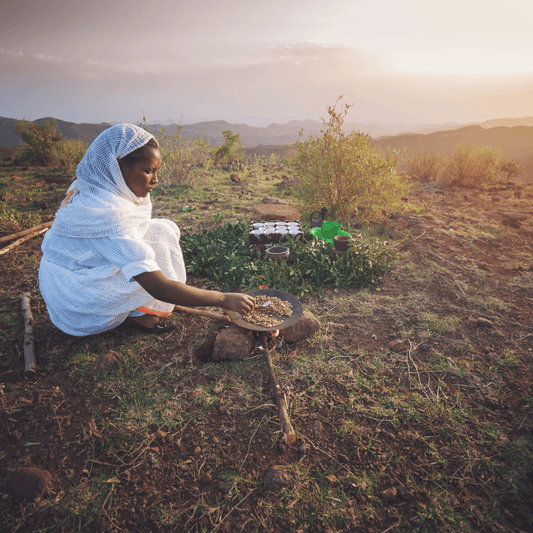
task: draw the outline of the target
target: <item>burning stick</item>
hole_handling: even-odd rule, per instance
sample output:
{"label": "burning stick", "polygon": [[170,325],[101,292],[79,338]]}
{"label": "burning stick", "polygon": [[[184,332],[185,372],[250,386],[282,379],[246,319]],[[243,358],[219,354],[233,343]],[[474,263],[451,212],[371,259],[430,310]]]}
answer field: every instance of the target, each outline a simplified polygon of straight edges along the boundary
{"label": "burning stick", "polygon": [[33,328],[34,322],[30,305],[30,293],[27,292],[22,294],[21,304],[25,326],[24,335],[24,346],[25,368],[25,373],[32,373],[36,371],[37,367],[34,350],[34,341]]}
{"label": "burning stick", "polygon": [[293,444],[296,440],[295,432],[290,422],[287,410],[287,405],[285,399],[282,394],[280,386],[275,375],[271,357],[268,349],[267,348],[266,337],[263,333],[262,338],[265,345],[264,352],[264,356],[266,363],[271,385],[278,409],[282,431],[287,445]]}

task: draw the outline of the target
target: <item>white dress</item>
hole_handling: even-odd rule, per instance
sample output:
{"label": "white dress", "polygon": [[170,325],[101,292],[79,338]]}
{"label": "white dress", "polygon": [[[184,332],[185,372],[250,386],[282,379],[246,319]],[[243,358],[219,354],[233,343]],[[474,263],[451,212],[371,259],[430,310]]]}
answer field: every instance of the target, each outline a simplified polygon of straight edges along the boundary
{"label": "white dress", "polygon": [[186,283],[186,273],[181,248],[179,244],[180,232],[177,224],[165,219],[152,219],[125,235],[82,239],[55,235],[53,227],[46,233],[42,246],[43,256],[39,273],[39,285],[52,322],[61,330],[71,335],[82,336],[104,332],[121,324],[133,310],[165,317],[172,312],[174,305],[153,299],[133,278],[141,273],[159,270],[169,279]]}

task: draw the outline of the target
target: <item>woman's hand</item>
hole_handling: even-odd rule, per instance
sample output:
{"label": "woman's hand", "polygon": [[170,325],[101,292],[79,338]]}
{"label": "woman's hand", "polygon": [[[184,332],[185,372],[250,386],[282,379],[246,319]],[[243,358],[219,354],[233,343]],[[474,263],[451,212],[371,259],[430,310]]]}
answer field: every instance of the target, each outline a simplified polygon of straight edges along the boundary
{"label": "woman's hand", "polygon": [[250,311],[254,308],[255,304],[254,298],[246,294],[234,293],[225,293],[223,303],[222,301],[221,307],[244,315],[246,313]]}

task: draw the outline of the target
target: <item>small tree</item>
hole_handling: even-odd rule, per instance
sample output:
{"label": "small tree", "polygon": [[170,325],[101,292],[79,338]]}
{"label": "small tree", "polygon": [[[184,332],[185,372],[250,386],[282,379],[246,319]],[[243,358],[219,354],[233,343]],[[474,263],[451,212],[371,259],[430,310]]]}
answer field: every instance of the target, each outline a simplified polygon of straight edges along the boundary
{"label": "small tree", "polygon": [[500,160],[500,170],[505,176],[507,180],[511,180],[512,178],[520,176],[522,173],[522,169],[520,165],[516,161],[511,159],[505,156]]}
{"label": "small tree", "polygon": [[306,214],[324,205],[334,212],[335,217],[339,220],[347,220],[356,215],[359,220],[373,222],[381,220],[388,213],[401,210],[401,197],[406,193],[407,185],[400,177],[394,168],[399,155],[394,152],[385,157],[376,149],[371,148],[369,135],[358,132],[346,133],[343,129],[344,119],[351,105],[345,104],[340,111],[335,110],[341,96],[333,107],[328,107],[329,121],[323,120],[322,136],[311,136],[303,142],[297,141],[297,154],[292,162],[296,176],[300,178],[300,184],[294,191],[300,211]]}
{"label": "small tree", "polygon": [[240,134],[234,134],[229,130],[224,130],[223,133],[224,142],[220,147],[215,148],[213,152],[217,160],[221,161],[239,159],[242,155],[244,146],[240,140]]}
{"label": "small tree", "polygon": [[33,122],[21,121],[16,123],[15,129],[21,138],[28,146],[23,148],[19,158],[29,164],[34,164],[44,166],[55,166],[71,170],[81,161],[86,149],[83,143],[77,140],[65,139],[61,133],[57,132],[57,120],[51,119],[40,125]]}
{"label": "small tree", "polygon": [[499,152],[496,148],[484,147],[475,150],[473,145],[464,142],[457,145],[446,166],[443,173],[443,181],[448,184],[474,188],[486,183],[492,182],[497,180],[501,173]]}
{"label": "small tree", "polygon": [[446,158],[442,154],[438,154],[432,151],[423,151],[411,155],[407,161],[405,167],[406,172],[409,176],[422,181],[429,181],[430,178],[436,178],[445,166],[446,162]]}

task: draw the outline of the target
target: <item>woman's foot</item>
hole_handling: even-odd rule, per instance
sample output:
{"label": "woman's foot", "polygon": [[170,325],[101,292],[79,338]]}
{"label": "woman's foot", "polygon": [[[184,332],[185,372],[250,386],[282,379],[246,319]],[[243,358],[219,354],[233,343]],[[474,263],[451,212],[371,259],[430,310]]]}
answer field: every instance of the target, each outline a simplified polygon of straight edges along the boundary
{"label": "woman's foot", "polygon": [[129,316],[125,321],[124,324],[149,333],[163,333],[175,329],[175,322],[168,320],[164,321],[159,317],[152,315],[142,315],[144,316],[133,317]]}

